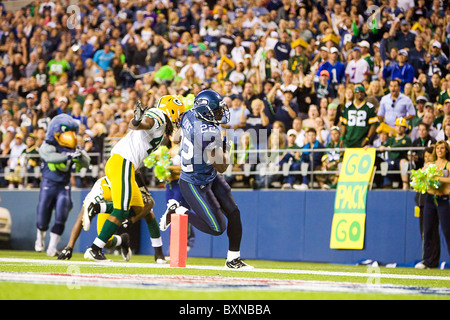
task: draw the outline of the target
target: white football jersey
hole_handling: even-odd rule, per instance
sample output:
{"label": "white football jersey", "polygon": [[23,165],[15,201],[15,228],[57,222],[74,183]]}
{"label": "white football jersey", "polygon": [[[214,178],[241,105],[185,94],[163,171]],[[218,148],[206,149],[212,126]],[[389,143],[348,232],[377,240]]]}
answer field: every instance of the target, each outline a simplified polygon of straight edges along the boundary
{"label": "white football jersey", "polygon": [[365,75],[369,73],[370,73],[370,67],[367,61],[361,58],[358,61],[352,60],[349,62],[345,71],[345,74],[349,76],[349,82],[352,83],[362,83],[365,79]]}
{"label": "white football jersey", "polygon": [[145,115],[154,119],[154,126],[148,130],[131,130],[111,149],[111,155],[116,154],[120,155],[124,158],[132,162],[136,170],[143,165],[143,160],[160,146],[163,139],[166,127],[166,120],[163,111],[157,108],[151,108],[146,111]]}

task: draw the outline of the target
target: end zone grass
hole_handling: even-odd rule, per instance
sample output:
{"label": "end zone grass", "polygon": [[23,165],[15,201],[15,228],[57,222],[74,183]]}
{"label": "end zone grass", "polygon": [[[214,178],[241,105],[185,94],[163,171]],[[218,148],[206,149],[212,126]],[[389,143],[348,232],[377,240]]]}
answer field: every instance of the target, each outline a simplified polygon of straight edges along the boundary
{"label": "end zone grass", "polygon": [[[114,263],[95,264],[86,263],[81,254],[75,253],[70,261],[60,261],[55,258],[50,258],[41,253],[22,251],[0,251],[0,274],[6,279],[0,280],[0,299],[5,300],[119,300],[154,300],[294,300],[307,299],[336,300],[363,299],[368,300],[413,299],[450,300],[450,270],[418,270],[410,268],[370,268],[363,266],[341,265],[315,263],[248,260],[249,264],[255,266],[255,271],[236,271],[223,269],[224,259],[188,258],[186,268],[178,268],[162,267],[154,264],[154,256],[134,255],[130,262],[124,262],[120,256],[107,255]],[[91,277],[98,282],[78,284],[69,282],[56,284],[44,283],[33,283],[37,275],[71,275],[75,273]],[[167,280],[163,285],[146,284],[138,287],[124,287],[120,282],[122,276],[124,283],[127,276],[132,277],[139,276],[156,279],[163,278]],[[380,291],[376,292],[352,291],[352,287],[362,288],[371,286],[372,282],[384,286],[400,286],[413,290],[404,294],[397,294],[393,291]],[[236,288],[229,286],[206,288],[174,287],[173,285],[184,282],[198,285],[204,279],[223,281],[228,284],[236,284]],[[31,280],[23,281],[12,281],[6,277],[11,274],[24,274]],[[423,294],[424,288],[443,288],[444,294]],[[97,279],[107,275],[113,277],[118,285],[103,283]],[[254,280],[262,281],[261,290],[257,286],[241,287],[240,284],[250,283]],[[266,286],[267,283],[287,283],[281,288]],[[416,292],[414,288],[422,289]]]}

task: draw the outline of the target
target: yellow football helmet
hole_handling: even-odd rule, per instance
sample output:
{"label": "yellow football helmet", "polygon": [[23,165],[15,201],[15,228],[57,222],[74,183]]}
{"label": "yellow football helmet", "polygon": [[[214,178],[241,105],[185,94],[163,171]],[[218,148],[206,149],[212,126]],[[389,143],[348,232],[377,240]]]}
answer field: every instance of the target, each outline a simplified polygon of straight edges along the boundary
{"label": "yellow football helmet", "polygon": [[405,119],[402,117],[398,117],[395,121],[395,125],[406,127],[407,127],[407,123],[406,119]]}
{"label": "yellow football helmet", "polygon": [[162,97],[161,97],[158,102],[157,107],[161,110],[166,113],[166,115],[170,118],[173,123],[177,123],[178,122],[180,117],[185,111],[185,106],[183,102],[178,96],[172,95],[167,95]]}

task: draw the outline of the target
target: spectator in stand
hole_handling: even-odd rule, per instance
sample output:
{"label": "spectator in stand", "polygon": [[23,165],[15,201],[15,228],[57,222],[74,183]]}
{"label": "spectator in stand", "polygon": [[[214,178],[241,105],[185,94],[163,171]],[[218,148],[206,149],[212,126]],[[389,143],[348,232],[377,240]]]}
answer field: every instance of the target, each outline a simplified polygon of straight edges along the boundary
{"label": "spectator in stand", "polygon": [[[418,126],[418,138],[412,141],[412,147],[430,147],[436,143],[436,139],[430,136],[430,126],[425,123],[420,123]],[[415,170],[422,168],[425,163],[424,156],[424,151],[420,150],[412,151],[411,154]]]}
{"label": "spectator in stand", "polygon": [[[326,172],[329,171],[338,171],[338,165],[341,160],[343,156],[342,148],[340,148],[340,129],[337,125],[330,128],[330,140],[326,146],[327,149],[331,149],[322,157],[322,170]],[[337,185],[339,174],[335,174],[331,175],[326,175],[321,187],[323,189],[329,189],[327,188],[336,189]]]}
{"label": "spectator in stand", "polygon": [[414,76],[415,72],[413,67],[407,62],[408,58],[408,52],[404,49],[399,51],[397,58],[398,63],[394,64],[389,64],[389,66],[385,66],[383,70],[383,78],[388,79],[399,79],[401,86],[400,88],[401,92],[404,92],[405,84],[409,83],[412,84],[414,80]]}
{"label": "spectator in stand", "polygon": [[226,102],[229,109],[229,122],[221,124],[222,131],[226,132],[225,136],[237,147],[239,147],[240,137],[243,132],[243,128],[245,128],[245,121],[241,123],[241,118],[243,114],[246,110],[248,112],[242,100],[238,95],[232,99],[229,97],[224,98],[225,103]]}
{"label": "spectator in stand", "polygon": [[330,48],[329,60],[322,64],[319,68],[319,75],[324,70],[328,71],[329,75],[330,75],[328,81],[333,87],[336,92],[338,84],[345,82],[345,68],[346,68],[344,64],[338,60],[339,56],[339,50],[335,47]]}
{"label": "spectator in stand", "polygon": [[291,47],[291,45],[289,41],[289,35],[287,31],[283,31],[280,36],[280,40],[275,44],[274,50],[275,54],[275,58],[280,62],[284,61],[289,59],[290,55]]}
{"label": "spectator in stand", "polygon": [[288,64],[288,69],[294,74],[308,74],[310,66],[308,57],[305,53],[305,51],[308,47],[308,43],[302,39],[298,39],[292,42],[291,46],[294,51],[294,55],[289,57]]}
{"label": "spectator in stand", "polygon": [[[428,6],[421,0],[413,7],[410,1],[390,1],[380,8],[380,25],[371,30],[362,20],[373,14],[369,9],[373,2],[352,4],[331,1],[325,4],[308,1],[297,4],[290,1],[218,2],[211,9],[207,3],[158,1],[154,4],[143,1],[100,1],[97,7],[90,3],[80,3],[80,28],[63,30],[62,26],[70,16],[64,3],[48,1],[20,10],[14,15],[8,12],[3,15],[0,33],[0,51],[3,67],[0,71],[0,100],[10,99],[11,107],[5,109],[14,114],[15,126],[23,126],[29,123],[22,107],[28,94],[36,94],[36,104],[29,128],[35,133],[46,128],[51,115],[70,111],[77,117],[87,116],[91,126],[98,109],[109,115],[107,127],[113,132],[122,119],[131,116],[134,102],[138,99],[151,106],[163,93],[185,95],[197,92],[203,87],[211,87],[221,92],[225,81],[243,58],[257,68],[244,68],[242,77],[235,81],[233,95],[240,92],[245,106],[245,128],[269,128],[277,120],[284,120],[284,127],[297,129],[297,145],[303,145],[302,119],[306,119],[311,105],[319,105],[326,131],[339,122],[345,103],[354,101],[353,88],[361,84],[371,90],[365,101],[372,103],[379,112],[380,119],[385,121],[380,128],[392,133],[396,117],[403,116],[413,128],[421,121],[427,107],[422,108],[418,97],[426,96],[431,104],[438,102],[434,109],[438,118],[435,124],[445,139],[443,116],[448,115],[445,101],[450,98],[447,38],[450,30],[446,25],[446,6],[436,1]],[[412,69],[417,83],[422,83],[423,91],[414,86],[410,97],[417,105],[417,117],[412,120],[414,105],[408,101],[409,89],[404,96],[391,87],[390,79],[400,78],[400,93],[410,84]],[[323,71],[328,71],[328,83],[334,88],[336,100],[326,106],[322,98],[324,91],[314,86]],[[281,104],[285,97],[284,88],[296,89],[291,100],[298,104],[298,108]],[[272,102],[266,98],[276,82],[281,86]],[[59,97],[68,97],[68,105],[61,108],[64,103]],[[307,120],[305,125],[316,127],[318,123]],[[80,114],[78,103],[87,107]],[[255,147],[266,143],[252,140]],[[380,77],[383,63],[386,78]],[[256,98],[260,101],[254,110],[252,106]],[[161,77],[162,72],[169,72],[169,76]],[[408,54],[408,62],[401,64]],[[289,107],[296,114],[291,117]],[[373,73],[369,72],[374,61]],[[261,102],[265,105],[261,113]]]}
{"label": "spectator in stand", "polygon": [[24,136],[22,132],[18,131],[15,135],[15,139],[11,142],[9,146],[10,150],[8,162],[9,171],[9,175],[6,175],[5,179],[9,181],[8,189],[14,189],[17,183],[20,190],[23,189],[23,183],[20,177],[20,168],[19,159],[22,153],[27,147],[24,141]]}
{"label": "spectator in stand", "polygon": [[361,83],[365,80],[367,75],[370,75],[370,67],[366,60],[361,58],[361,49],[358,47],[354,47],[352,53],[353,58],[347,65],[345,72],[347,78],[347,82],[356,84]]}
{"label": "spectator in stand", "polygon": [[406,48],[414,48],[414,42],[416,35],[414,32],[411,32],[411,25],[408,20],[397,20],[391,24],[391,28],[389,32],[389,36],[395,41],[395,46],[400,50]]}
{"label": "spectator in stand", "polygon": [[[408,151],[392,151],[391,152],[392,148],[401,147],[403,148],[411,146],[411,141],[410,136],[406,135],[407,123],[406,119],[400,117],[395,120],[395,136],[389,138],[387,141],[385,146],[380,146],[379,148],[380,152],[389,151],[388,160],[388,170],[401,170],[403,166],[408,166]],[[392,188],[392,182],[398,178],[394,175],[387,175],[384,180],[384,188]],[[408,174],[401,174],[402,190],[409,190],[409,185]]]}
{"label": "spectator in stand", "polygon": [[[300,171],[300,152],[297,150],[301,148],[295,143],[297,137],[297,133],[294,129],[290,129],[287,133],[287,142],[286,149],[290,149],[293,151],[287,151],[283,154],[279,163],[279,169],[284,170],[285,163],[289,167],[289,171]],[[282,189],[292,189],[294,185],[298,179],[298,175],[290,174],[284,177],[283,182]]]}
{"label": "spectator in stand", "polygon": [[70,70],[70,66],[68,62],[63,57],[63,52],[59,51],[58,50],[55,54],[55,58],[49,61],[47,65],[49,70],[49,81],[51,84],[55,84],[56,82],[60,80],[61,76],[65,74]]}
{"label": "spectator in stand", "polygon": [[414,106],[410,98],[409,98],[400,92],[400,87],[401,85],[399,81],[393,78],[389,83],[389,89],[390,93],[384,96],[383,97],[380,102],[380,106],[378,112],[378,116],[382,126],[382,130],[386,130],[388,134],[395,126],[395,122],[397,118],[401,117],[408,121],[409,121],[415,117],[416,113]]}
{"label": "spectator in stand", "polygon": [[317,97],[317,104],[320,105],[320,102],[322,98],[326,98],[328,103],[326,104],[331,103],[331,101],[336,97],[336,93],[334,88],[332,84],[329,82],[330,76],[329,72],[326,70],[322,70],[320,73],[319,83],[315,83],[315,90]]}
{"label": "spectator in stand", "polygon": [[[414,42],[414,47],[410,49],[408,53],[409,61],[414,70],[414,74],[417,78],[421,73],[425,72],[425,68],[426,66],[425,61],[425,57],[428,53],[426,49],[424,47],[424,40],[422,36],[420,35],[416,35]],[[423,0],[418,1],[422,1],[423,3]]]}
{"label": "spectator in stand", "polygon": [[376,131],[376,127],[378,123],[378,119],[374,105],[366,101],[365,87],[361,86],[356,86],[354,90],[355,92],[355,99],[351,102],[347,103],[340,119],[341,125],[342,123],[341,134],[342,146],[353,148],[359,148],[368,145],[371,140],[374,136]]}
{"label": "spectator in stand", "polygon": [[111,66],[111,62],[115,55],[115,53],[111,51],[111,47],[108,43],[104,44],[103,49],[96,51],[93,58],[93,62],[95,62],[98,67],[105,71]]}
{"label": "spectator in stand", "polygon": [[269,101],[273,104],[274,109],[275,113],[274,112],[273,118],[269,117],[272,123],[277,120],[282,121],[287,131],[292,128],[292,122],[295,117],[297,117],[298,109],[298,104],[292,101],[293,97],[292,91],[288,90],[283,91],[284,99],[285,100],[281,100],[275,97],[276,95],[276,91],[281,87],[281,83],[276,83],[269,93],[268,96]]}
{"label": "spectator in stand", "polygon": [[416,115],[410,122],[410,126],[413,128],[419,124],[421,122],[425,112],[425,105],[428,101],[428,99],[424,96],[418,96],[416,99],[416,106],[415,104],[416,110]]}
{"label": "spectator in stand", "polygon": [[267,134],[264,133],[269,124],[269,119],[265,113],[265,109],[264,102],[260,99],[255,99],[251,101],[250,111],[244,103],[243,105],[241,114],[239,119],[241,124],[245,124],[244,130],[252,135],[252,141],[256,149],[264,149],[267,145]]}
{"label": "spectator in stand", "polygon": [[[323,152],[319,152],[303,151],[301,155],[301,163],[308,163],[308,171],[314,170],[321,170],[322,161],[321,160],[323,156]],[[316,139],[317,135],[316,129],[310,127],[306,132],[306,138],[308,142],[303,146],[303,149],[319,149],[324,148],[324,145],[322,144]],[[298,190],[305,190],[309,189],[310,185],[310,179],[309,175],[307,175],[302,177],[302,183],[299,185],[294,185],[293,187]]]}
{"label": "spectator in stand", "polygon": [[309,107],[317,101],[317,93],[315,92],[313,78],[311,75],[306,75],[303,80],[303,81],[299,86],[295,93],[299,107],[299,111],[298,114],[302,119],[306,119],[308,117]]}
{"label": "spectator in stand", "polygon": [[[438,131],[433,125],[435,118],[434,112],[430,109],[427,109],[424,114],[421,123],[425,123],[428,127],[428,131],[431,137],[436,138]],[[417,126],[413,128],[409,134],[410,137],[412,141],[414,141],[419,138],[419,127]]]}
{"label": "spectator in stand", "polygon": [[442,48],[440,41],[433,41],[431,45],[431,54],[425,55],[425,61],[427,70],[426,71],[427,77],[430,78],[436,73],[441,77],[444,77],[448,72],[449,65],[449,61],[446,55],[442,52],[441,48]]}

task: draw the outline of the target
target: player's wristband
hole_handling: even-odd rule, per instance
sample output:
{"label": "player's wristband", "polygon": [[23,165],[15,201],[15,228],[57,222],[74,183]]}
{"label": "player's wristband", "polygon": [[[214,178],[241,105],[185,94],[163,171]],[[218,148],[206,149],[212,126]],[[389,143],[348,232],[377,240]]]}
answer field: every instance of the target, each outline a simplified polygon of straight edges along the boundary
{"label": "player's wristband", "polygon": [[370,140],[369,137],[366,137],[365,140],[368,141]]}
{"label": "player's wristband", "polygon": [[342,137],[341,135],[340,140],[343,141],[344,139],[343,135]]}
{"label": "player's wristband", "polygon": [[138,127],[140,125],[141,121],[138,121],[133,118],[131,121],[134,127]]}

